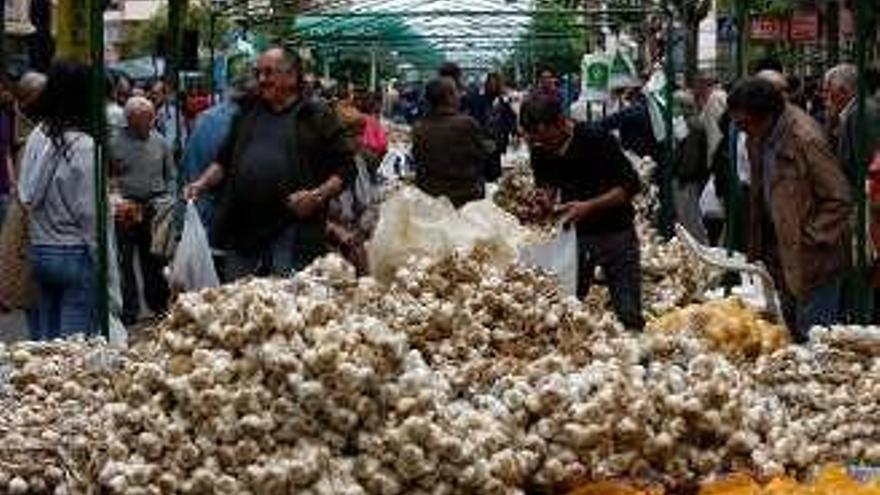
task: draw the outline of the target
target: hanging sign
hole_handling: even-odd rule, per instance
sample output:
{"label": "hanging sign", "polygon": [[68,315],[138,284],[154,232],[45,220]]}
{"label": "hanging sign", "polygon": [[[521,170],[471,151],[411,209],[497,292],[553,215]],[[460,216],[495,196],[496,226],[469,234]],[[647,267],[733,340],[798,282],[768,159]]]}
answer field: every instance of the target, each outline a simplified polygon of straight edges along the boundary
{"label": "hanging sign", "polygon": [[607,58],[604,53],[594,53],[584,55],[581,66],[582,74],[582,93],[585,99],[592,101],[602,101],[608,99],[610,73],[610,69]]}
{"label": "hanging sign", "polygon": [[818,40],[819,32],[819,20],[818,13],[814,11],[799,11],[792,14],[789,24],[789,40],[797,42],[814,42]]}
{"label": "hanging sign", "polygon": [[33,34],[36,30],[30,19],[30,13],[31,9],[30,0],[5,0],[4,14],[5,34],[23,36]]}
{"label": "hanging sign", "polygon": [[626,88],[638,86],[638,78],[634,63],[623,51],[618,49],[613,56],[608,75],[608,88],[612,90],[620,88]]}
{"label": "hanging sign", "polygon": [[785,26],[784,21],[776,18],[765,16],[751,18],[750,27],[750,37],[752,40],[765,41],[777,41],[785,38]]}
{"label": "hanging sign", "polygon": [[840,33],[842,38],[850,40],[854,39],[856,35],[856,31],[855,22],[852,10],[845,7],[841,7],[839,17]]}

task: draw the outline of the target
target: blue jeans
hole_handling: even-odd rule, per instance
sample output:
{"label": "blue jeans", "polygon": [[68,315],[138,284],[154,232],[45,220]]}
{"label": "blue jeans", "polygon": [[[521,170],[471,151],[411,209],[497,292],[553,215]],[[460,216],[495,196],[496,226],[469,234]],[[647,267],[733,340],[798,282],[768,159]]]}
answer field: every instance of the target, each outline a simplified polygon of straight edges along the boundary
{"label": "blue jeans", "polygon": [[805,343],[809,337],[809,330],[814,326],[826,326],[839,323],[841,319],[841,293],[842,281],[841,277],[836,277],[830,281],[815,289],[801,301],[797,300],[792,296],[783,292],[780,297],[783,315],[794,341],[798,343]]}
{"label": "blue jeans", "polygon": [[36,340],[48,340],[65,337],[78,333],[92,335],[95,331],[95,278],[94,265],[88,246],[65,246],[33,245],[30,251],[30,259],[38,294],[36,313],[31,322],[31,339]]}
{"label": "blue jeans", "polygon": [[231,251],[227,253],[224,268],[225,282],[231,282],[252,275],[270,275],[280,277],[290,276],[294,271],[296,261],[294,257],[294,247],[297,237],[297,230],[295,226],[290,226],[285,229],[260,251],[249,253]]}
{"label": "blue jeans", "polygon": [[6,213],[10,200],[10,196],[4,193],[0,192],[0,226],[2,226],[4,222]]}

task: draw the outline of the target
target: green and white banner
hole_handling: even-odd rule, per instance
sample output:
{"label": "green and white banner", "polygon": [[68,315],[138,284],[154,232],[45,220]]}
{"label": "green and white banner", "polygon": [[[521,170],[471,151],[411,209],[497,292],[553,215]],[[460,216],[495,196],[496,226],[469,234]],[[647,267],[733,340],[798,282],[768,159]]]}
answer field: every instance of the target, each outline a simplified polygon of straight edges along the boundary
{"label": "green and white banner", "polygon": [[589,101],[604,101],[608,99],[609,95],[609,87],[610,67],[607,57],[604,52],[593,52],[595,53],[585,54],[582,60],[581,68],[582,72],[582,93],[581,97]]}
{"label": "green and white banner", "polygon": [[629,55],[622,50],[618,48],[614,52],[611,58],[611,63],[609,68],[608,87],[611,90],[634,87],[639,86],[639,78],[634,63]]}

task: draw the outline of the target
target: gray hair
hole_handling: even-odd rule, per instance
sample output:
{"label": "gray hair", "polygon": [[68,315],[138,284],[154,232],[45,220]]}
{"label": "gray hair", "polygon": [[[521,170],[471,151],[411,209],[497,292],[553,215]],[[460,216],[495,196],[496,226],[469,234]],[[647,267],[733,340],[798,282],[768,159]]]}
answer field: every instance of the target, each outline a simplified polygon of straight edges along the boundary
{"label": "gray hair", "polygon": [[124,109],[125,118],[129,118],[133,115],[148,112],[154,112],[155,108],[152,102],[144,96],[133,96],[127,100]]}
{"label": "gray hair", "polygon": [[42,73],[34,71],[28,71],[22,75],[18,83],[18,86],[21,91],[30,94],[42,92],[47,84],[48,79],[46,75]]}
{"label": "gray hair", "polygon": [[757,78],[770,82],[777,91],[784,92],[788,90],[788,82],[783,74],[775,70],[769,69],[759,71],[756,75]]}
{"label": "gray hair", "polygon": [[858,70],[856,66],[852,64],[844,63],[836,66],[827,71],[824,78],[825,85],[835,84],[853,93],[857,92],[858,84]]}

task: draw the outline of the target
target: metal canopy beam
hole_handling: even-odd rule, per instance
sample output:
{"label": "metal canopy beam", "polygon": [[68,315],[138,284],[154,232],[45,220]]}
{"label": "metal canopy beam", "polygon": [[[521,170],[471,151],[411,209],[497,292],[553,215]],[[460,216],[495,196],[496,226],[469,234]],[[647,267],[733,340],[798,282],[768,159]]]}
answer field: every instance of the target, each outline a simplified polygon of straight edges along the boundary
{"label": "metal canopy beam", "polygon": [[[664,9],[656,7],[610,7],[606,9],[533,9],[511,10],[477,10],[455,9],[429,10],[391,10],[335,12],[322,11],[318,12],[309,11],[299,15],[311,18],[329,19],[348,18],[370,18],[385,17],[430,19],[439,17],[456,18],[502,17],[527,18],[542,15],[557,15],[590,16],[608,19],[612,17],[637,14],[664,13]],[[251,23],[280,22],[285,18],[279,18],[270,6],[262,9],[249,8],[239,16]]]}
{"label": "metal canopy beam", "polygon": [[388,17],[417,18],[442,17],[530,17],[538,15],[572,15],[599,16],[637,14],[642,14],[656,12],[662,12],[662,9],[636,7],[622,8],[594,9],[534,9],[512,10],[477,10],[455,9],[434,10],[414,11],[380,11],[368,12],[364,11],[342,12],[325,12],[309,13],[305,15],[311,18],[327,18]]}
{"label": "metal canopy beam", "polygon": [[360,43],[379,42],[405,42],[422,40],[426,39],[430,41],[459,40],[552,40],[577,38],[582,35],[579,33],[568,33],[561,32],[557,33],[544,33],[520,36],[515,34],[503,35],[498,36],[487,34],[467,35],[455,34],[442,35],[438,34],[421,36],[417,35],[408,35],[388,38],[352,36],[302,36],[297,38],[297,40],[307,42],[329,43],[344,42]]}

